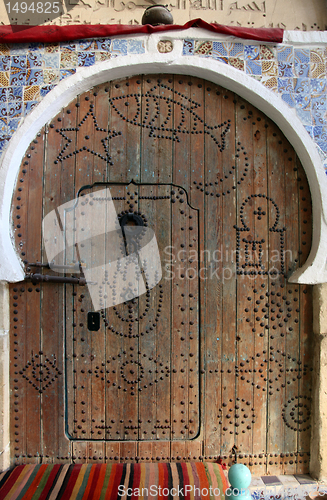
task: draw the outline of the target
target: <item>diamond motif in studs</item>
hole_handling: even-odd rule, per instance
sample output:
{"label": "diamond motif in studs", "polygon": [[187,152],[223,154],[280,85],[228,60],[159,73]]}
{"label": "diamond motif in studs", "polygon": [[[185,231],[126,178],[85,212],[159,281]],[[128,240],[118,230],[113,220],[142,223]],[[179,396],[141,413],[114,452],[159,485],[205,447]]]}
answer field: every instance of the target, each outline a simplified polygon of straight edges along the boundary
{"label": "diamond motif in studs", "polygon": [[29,361],[27,363],[24,368],[20,371],[20,375],[30,384],[41,394],[55,382],[59,375],[63,375],[56,365],[56,361],[51,362],[48,358],[41,357],[37,354]]}

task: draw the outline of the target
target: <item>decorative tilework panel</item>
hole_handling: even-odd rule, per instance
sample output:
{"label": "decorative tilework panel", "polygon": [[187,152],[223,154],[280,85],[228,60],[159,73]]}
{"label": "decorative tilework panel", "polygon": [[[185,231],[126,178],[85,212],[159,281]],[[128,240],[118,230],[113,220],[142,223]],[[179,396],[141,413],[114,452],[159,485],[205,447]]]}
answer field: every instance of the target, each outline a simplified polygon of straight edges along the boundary
{"label": "decorative tilework panel", "polygon": [[210,48],[210,41],[188,40],[184,40],[183,55],[204,55],[222,63],[228,64],[241,71],[245,72],[253,78],[260,82],[271,91],[279,94],[281,99],[290,107],[295,109],[299,118],[302,122],[309,134],[315,141],[327,165],[327,137],[322,137],[322,133],[313,134],[314,127],[327,125],[327,48],[316,47],[308,48],[294,47],[286,44],[272,45],[251,45],[247,42],[241,43],[220,42],[212,41],[212,49],[201,54],[199,48],[205,46]]}
{"label": "decorative tilework panel", "polygon": [[[227,64],[236,70],[244,72],[261,83],[272,92],[279,94],[281,99],[289,106],[295,109],[306,130],[316,143],[327,167],[327,136],[325,128],[327,124],[327,48],[321,47],[302,48],[285,44],[252,44],[247,41],[226,42],[186,39],[183,43],[183,56],[195,55],[212,59],[220,63]],[[131,54],[146,54],[144,39],[91,39],[49,44],[37,43],[15,44],[0,44],[0,153],[4,150],[12,133],[16,130],[22,117],[27,115],[60,81],[70,76],[82,67],[91,66],[114,57],[121,57]]]}

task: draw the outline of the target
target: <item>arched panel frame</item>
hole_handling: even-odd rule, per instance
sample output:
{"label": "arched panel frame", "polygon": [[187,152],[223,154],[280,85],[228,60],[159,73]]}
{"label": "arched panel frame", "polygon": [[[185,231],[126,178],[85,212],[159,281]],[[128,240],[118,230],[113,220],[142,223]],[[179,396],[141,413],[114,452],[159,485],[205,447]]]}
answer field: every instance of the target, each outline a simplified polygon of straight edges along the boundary
{"label": "arched panel frame", "polygon": [[[306,263],[291,276],[290,281],[296,283],[316,284],[327,282],[327,274],[325,250],[327,243],[327,198],[322,195],[327,186],[327,181],[323,165],[316,146],[310,137],[293,109],[289,108],[279,97],[251,77],[228,65],[196,56],[180,56],[180,41],[170,54],[161,54],[153,50],[139,56],[128,56],[117,58],[89,67],[80,69],[77,73],[60,82],[25,119],[13,136],[2,158],[0,170],[0,257],[2,264],[0,268],[0,281],[15,282],[24,279],[23,267],[14,247],[11,234],[10,219],[11,200],[20,164],[26,149],[42,127],[78,95],[100,83],[139,74],[164,73],[174,73],[200,77],[224,87],[238,94],[262,111],[276,123],[294,148],[300,159],[306,172],[313,202],[313,235],[311,251]],[[149,35],[148,47],[155,46],[154,39],[157,35]]]}

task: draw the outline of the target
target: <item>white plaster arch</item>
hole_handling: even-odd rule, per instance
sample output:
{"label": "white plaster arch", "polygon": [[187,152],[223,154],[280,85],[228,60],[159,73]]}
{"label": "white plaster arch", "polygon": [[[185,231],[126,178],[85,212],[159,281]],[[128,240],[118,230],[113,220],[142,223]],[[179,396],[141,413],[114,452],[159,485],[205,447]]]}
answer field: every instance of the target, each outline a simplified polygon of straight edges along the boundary
{"label": "white plaster arch", "polygon": [[[327,282],[326,250],[327,246],[327,180],[322,162],[315,144],[296,115],[296,111],[285,104],[280,97],[246,74],[228,65],[211,59],[195,56],[182,56],[182,41],[158,34],[153,34],[145,38],[147,48],[144,54],[118,57],[86,68],[81,68],[73,75],[60,82],[25,119],[12,137],[6,150],[3,155],[0,166],[0,281],[16,282],[25,278],[21,261],[15,250],[11,236],[10,217],[11,199],[22,158],[30,143],[42,127],[79,94],[102,82],[139,74],[164,73],[172,73],[196,76],[220,85],[236,93],[261,110],[276,123],[295,149],[305,169],[310,187],[313,206],[313,235],[311,252],[304,266],[293,274],[290,281],[313,284]],[[167,54],[159,54],[156,47],[160,37],[166,39],[171,38],[174,43],[174,50]]]}

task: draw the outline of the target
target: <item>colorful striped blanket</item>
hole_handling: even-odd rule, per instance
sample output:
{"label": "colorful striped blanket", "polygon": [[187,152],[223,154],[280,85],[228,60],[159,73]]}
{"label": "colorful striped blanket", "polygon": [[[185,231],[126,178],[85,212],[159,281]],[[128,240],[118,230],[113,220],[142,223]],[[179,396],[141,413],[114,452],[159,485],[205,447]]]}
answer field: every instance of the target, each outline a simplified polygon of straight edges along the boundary
{"label": "colorful striped blanket", "polygon": [[214,463],[190,462],[188,463],[148,463],[100,464],[94,465],[86,464],[64,465],[54,464],[32,465],[20,465],[6,472],[0,473],[0,500],[120,500],[224,500],[224,493],[227,488],[228,484],[221,465]]}

